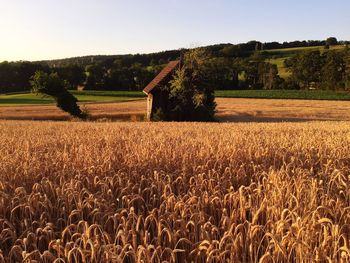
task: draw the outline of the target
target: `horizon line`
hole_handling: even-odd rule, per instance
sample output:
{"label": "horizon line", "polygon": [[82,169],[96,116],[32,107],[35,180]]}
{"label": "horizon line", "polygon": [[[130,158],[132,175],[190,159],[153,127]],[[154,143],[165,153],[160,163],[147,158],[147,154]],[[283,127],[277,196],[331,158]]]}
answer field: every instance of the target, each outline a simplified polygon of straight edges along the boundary
{"label": "horizon line", "polygon": [[[79,58],[93,57],[104,56],[124,56],[133,55],[131,56],[140,55],[148,55],[158,53],[180,50],[186,50],[190,49],[207,47],[219,45],[237,45],[246,44],[250,42],[254,42],[255,41],[263,44],[270,43],[279,43],[279,44],[295,42],[303,42],[320,41],[324,41],[327,39],[319,40],[321,39],[316,39],[285,41],[267,41],[263,42],[258,40],[253,39],[246,42],[233,43],[229,42],[225,43],[224,42],[220,43],[203,45],[199,45],[194,47],[187,47],[189,48],[184,47],[169,49],[164,49],[159,51],[141,52],[119,53],[121,54],[115,53],[111,54],[113,53],[107,54],[109,53],[101,54],[91,54],[72,56],[57,58],[51,58],[32,60],[4,60],[0,61],[0,63],[9,62],[7,63],[26,62],[41,62],[61,60]],[[337,37],[334,38],[336,38],[338,42],[349,42],[349,40],[341,39],[337,39]]]}

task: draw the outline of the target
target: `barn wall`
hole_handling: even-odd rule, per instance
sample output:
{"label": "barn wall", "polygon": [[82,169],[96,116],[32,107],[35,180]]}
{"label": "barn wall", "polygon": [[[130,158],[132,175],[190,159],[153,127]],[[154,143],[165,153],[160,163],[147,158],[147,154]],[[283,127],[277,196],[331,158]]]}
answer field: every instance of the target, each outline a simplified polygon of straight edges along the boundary
{"label": "barn wall", "polygon": [[152,116],[153,100],[153,96],[150,92],[150,94],[148,94],[147,101],[147,120],[149,120],[150,121]]}
{"label": "barn wall", "polygon": [[158,109],[161,109],[163,113],[163,114],[167,115],[168,97],[168,92],[164,90],[157,89],[153,91],[152,109],[151,118],[152,119],[154,113],[156,113]]}

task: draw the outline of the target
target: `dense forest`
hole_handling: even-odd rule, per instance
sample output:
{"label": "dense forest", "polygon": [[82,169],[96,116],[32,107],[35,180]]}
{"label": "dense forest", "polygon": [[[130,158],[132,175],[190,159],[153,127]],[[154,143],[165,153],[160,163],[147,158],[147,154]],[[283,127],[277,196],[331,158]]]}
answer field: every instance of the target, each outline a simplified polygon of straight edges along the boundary
{"label": "dense forest", "polygon": [[[349,41],[338,41],[333,36],[323,41],[299,41],[279,43],[275,42],[263,43],[256,41],[240,44],[221,44],[204,47],[211,55],[208,71],[216,89],[343,89],[349,89],[350,63]],[[187,49],[181,49],[148,54],[101,56],[89,56],[47,61],[28,62],[24,61],[16,62],[0,62],[0,93],[30,91],[30,80],[34,73],[39,70],[49,73],[54,72],[65,81],[67,88],[76,89],[78,85],[91,90],[142,90],[162,68],[170,60],[178,59]],[[287,78],[280,78],[277,65],[268,62],[280,53],[280,50],[286,50],[284,64],[290,74]],[[295,53],[287,51],[294,48],[306,48],[303,52]],[[336,45],[344,47],[336,50],[329,48]],[[322,50],[308,49],[311,47],[322,47]]]}

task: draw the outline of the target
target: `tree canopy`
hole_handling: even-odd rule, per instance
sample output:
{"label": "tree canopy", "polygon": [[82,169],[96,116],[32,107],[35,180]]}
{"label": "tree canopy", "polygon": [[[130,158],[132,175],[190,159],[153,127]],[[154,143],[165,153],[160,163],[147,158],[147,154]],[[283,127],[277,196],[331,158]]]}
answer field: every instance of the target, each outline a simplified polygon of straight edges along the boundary
{"label": "tree canopy", "polygon": [[[333,52],[334,48],[324,49],[319,53],[296,55],[295,50],[282,50],[286,48],[328,46],[335,44],[350,44],[346,41],[339,41],[332,36],[326,40],[296,41],[279,43],[275,42],[262,43],[258,41],[251,41],[239,44],[220,44],[203,47],[207,53],[211,54],[209,59],[207,72],[211,77],[215,89],[258,89],[307,88],[311,85],[318,84],[313,88],[329,88],[335,80],[339,80],[340,73],[336,67],[340,60],[339,56],[345,55],[336,48],[336,53],[327,58],[326,52]],[[65,81],[68,89],[75,89],[79,86],[83,86],[87,89],[96,90],[142,90],[160,71],[170,60],[175,60],[189,50],[181,49],[148,54],[101,56],[90,56],[48,61],[32,62],[6,62],[0,63],[0,93],[27,91],[31,90],[30,77],[38,70],[48,73],[57,73],[59,77]],[[288,58],[286,68],[293,74],[293,79],[280,78],[274,64],[269,63],[279,57]],[[344,88],[344,75],[342,80],[332,87],[336,89]],[[325,80],[321,75],[333,80]],[[326,64],[328,69],[321,70]]]}
{"label": "tree canopy", "polygon": [[214,94],[214,85],[210,78],[210,74],[208,74],[210,57],[206,50],[200,48],[189,51],[184,55],[184,59],[181,61],[182,65],[175,73],[174,77],[170,84],[169,96],[170,102],[170,111],[168,114],[171,120],[184,121],[210,121],[214,119],[215,110],[216,106]]}
{"label": "tree canopy", "polygon": [[340,51],[336,50],[331,50],[322,53],[319,51],[306,51],[285,61],[285,64],[292,74],[288,81],[294,82],[302,89],[307,89],[311,88],[318,89],[333,89],[333,90],[346,88],[348,84],[348,69],[350,65],[349,56],[349,51],[345,49]]}
{"label": "tree canopy", "polygon": [[31,84],[32,86],[32,92],[39,93],[52,97],[56,102],[57,107],[67,112],[73,116],[79,118],[84,119],[88,116],[83,112],[81,110],[77,103],[77,99],[66,89],[66,83],[59,77],[57,73],[53,73],[49,74],[42,71],[37,71],[32,78]]}

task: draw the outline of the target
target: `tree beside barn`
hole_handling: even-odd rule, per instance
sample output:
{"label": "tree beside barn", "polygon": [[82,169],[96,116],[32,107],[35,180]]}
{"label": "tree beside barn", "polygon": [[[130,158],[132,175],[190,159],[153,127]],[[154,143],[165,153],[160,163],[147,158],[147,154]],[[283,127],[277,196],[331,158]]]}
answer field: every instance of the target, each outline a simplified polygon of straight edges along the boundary
{"label": "tree beside barn", "polygon": [[210,68],[208,63],[210,59],[209,54],[203,49],[194,49],[184,54],[180,60],[172,61],[149,83],[143,91],[148,95],[147,106],[147,120],[154,120],[179,121],[210,121],[214,120],[215,110],[216,106],[214,94],[214,88],[211,81],[209,72]]}

